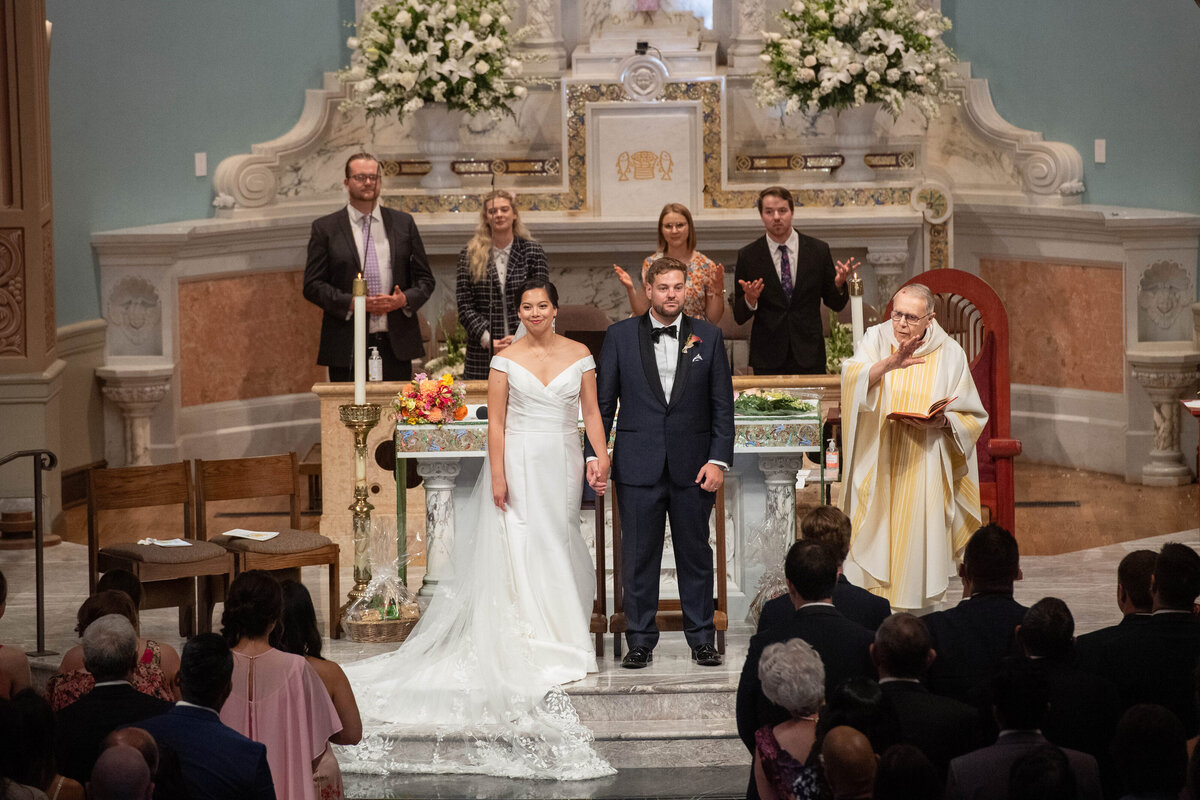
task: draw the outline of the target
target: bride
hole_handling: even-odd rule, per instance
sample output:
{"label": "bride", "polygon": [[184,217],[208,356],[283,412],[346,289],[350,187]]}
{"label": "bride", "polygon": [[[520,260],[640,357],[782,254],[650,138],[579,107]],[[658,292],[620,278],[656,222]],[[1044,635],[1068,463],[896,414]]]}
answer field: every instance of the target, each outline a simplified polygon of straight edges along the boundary
{"label": "bride", "polygon": [[548,280],[531,280],[522,287],[518,314],[528,333],[492,359],[488,388],[488,457],[467,505],[458,516],[453,551],[454,577],[443,583],[409,638],[396,651],[350,664],[345,668],[362,711],[365,735],[359,746],[338,748],[344,770],[363,772],[479,773],[510,777],[588,779],[615,772],[593,749],[591,732],[581,724],[562,686],[597,670],[588,628],[595,576],[589,552],[578,531],[584,466],[578,427],[581,406],[586,433],[607,476],[608,463],[596,395],[595,364],[586,347],[553,332],[558,303],[557,290]]}

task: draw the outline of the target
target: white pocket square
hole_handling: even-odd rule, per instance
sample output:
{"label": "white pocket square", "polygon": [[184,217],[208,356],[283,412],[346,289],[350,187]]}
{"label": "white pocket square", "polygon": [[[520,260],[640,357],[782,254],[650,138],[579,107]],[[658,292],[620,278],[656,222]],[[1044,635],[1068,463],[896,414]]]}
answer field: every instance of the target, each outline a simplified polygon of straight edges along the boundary
{"label": "white pocket square", "polygon": [[703,360],[702,355],[698,354],[692,359],[692,363]]}

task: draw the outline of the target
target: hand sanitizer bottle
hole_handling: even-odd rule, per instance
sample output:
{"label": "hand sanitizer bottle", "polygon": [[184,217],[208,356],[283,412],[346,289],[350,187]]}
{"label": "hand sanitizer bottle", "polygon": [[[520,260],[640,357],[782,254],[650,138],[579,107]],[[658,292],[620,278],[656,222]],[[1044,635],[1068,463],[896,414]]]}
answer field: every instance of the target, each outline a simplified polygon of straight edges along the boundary
{"label": "hand sanitizer bottle", "polygon": [[382,359],[377,346],[370,347],[370,354],[368,360],[368,381],[383,381],[382,370]]}
{"label": "hand sanitizer bottle", "polygon": [[839,467],[839,453],[836,439],[832,438],[828,440],[825,455],[825,469],[828,471],[837,471]]}

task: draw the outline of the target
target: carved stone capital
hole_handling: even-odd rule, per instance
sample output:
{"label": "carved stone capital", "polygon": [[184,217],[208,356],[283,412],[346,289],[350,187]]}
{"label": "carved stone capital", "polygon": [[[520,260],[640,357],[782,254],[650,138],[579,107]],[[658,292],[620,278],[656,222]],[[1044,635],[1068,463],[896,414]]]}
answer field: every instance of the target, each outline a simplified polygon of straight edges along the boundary
{"label": "carved stone capital", "polygon": [[1142,472],[1145,485],[1171,486],[1189,483],[1192,479],[1190,469],[1184,464],[1179,440],[1180,426],[1180,400],[1194,392],[1198,379],[1197,368],[1200,364],[1200,353],[1190,346],[1177,343],[1144,343],[1127,351],[1133,377],[1146,391],[1153,405],[1153,443]]}
{"label": "carved stone capital", "polygon": [[438,489],[453,490],[455,481],[461,470],[461,463],[456,459],[433,459],[423,458],[417,460],[417,472],[426,482],[427,489]]}
{"label": "carved stone capital", "polygon": [[759,468],[763,473],[768,484],[783,483],[794,485],[797,471],[803,467],[803,456],[797,455],[789,455],[787,456],[764,456],[759,459]]}
{"label": "carved stone capital", "polygon": [[96,375],[103,381],[102,392],[106,399],[119,406],[124,422],[124,452],[126,465],[141,466],[150,464],[150,418],[160,403],[166,396],[174,370],[173,366],[151,367],[101,367],[96,370]]}

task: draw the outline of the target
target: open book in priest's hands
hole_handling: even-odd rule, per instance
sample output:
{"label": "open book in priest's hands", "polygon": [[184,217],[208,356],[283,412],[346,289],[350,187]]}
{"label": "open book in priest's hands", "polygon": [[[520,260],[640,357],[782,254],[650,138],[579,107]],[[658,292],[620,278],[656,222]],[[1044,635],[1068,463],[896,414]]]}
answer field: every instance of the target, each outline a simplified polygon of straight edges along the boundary
{"label": "open book in priest's hands", "polygon": [[889,413],[887,418],[890,420],[902,420],[906,419],[925,420],[931,419],[943,411],[952,402],[958,397],[956,395],[938,400],[931,404],[926,412],[915,411],[911,412],[903,411],[896,411]]}

